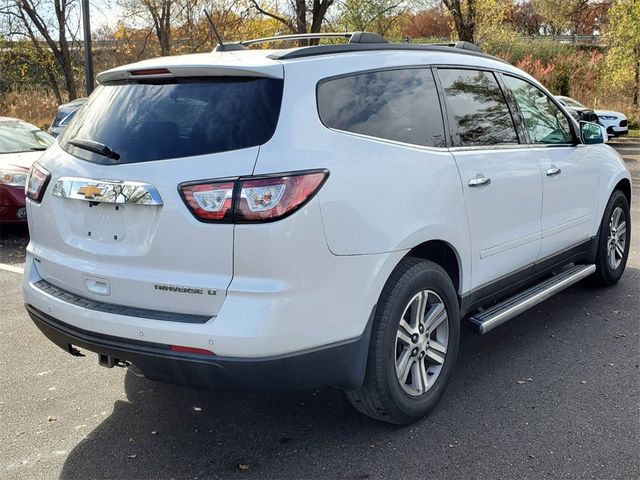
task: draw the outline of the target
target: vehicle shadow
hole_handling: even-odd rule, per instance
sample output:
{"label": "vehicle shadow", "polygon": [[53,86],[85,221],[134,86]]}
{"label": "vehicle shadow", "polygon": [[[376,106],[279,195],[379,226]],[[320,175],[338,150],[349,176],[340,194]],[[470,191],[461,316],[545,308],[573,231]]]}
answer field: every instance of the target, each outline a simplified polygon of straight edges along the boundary
{"label": "vehicle shadow", "polygon": [[[125,379],[126,401],[116,401],[112,414],[69,453],[60,478],[349,478],[354,479],[399,477],[426,476],[461,478],[460,475],[495,476],[495,462],[515,457],[511,472],[531,473],[525,463],[537,461],[536,442],[545,437],[545,447],[558,451],[574,451],[575,437],[566,431],[575,416],[583,422],[597,422],[605,408],[598,400],[587,405],[561,400],[574,397],[587,364],[593,360],[602,362],[600,347],[611,350],[610,361],[615,362],[623,341],[628,343],[619,355],[637,354],[637,338],[614,338],[613,331],[638,329],[638,309],[613,313],[612,306],[633,294],[637,297],[640,270],[630,267],[618,287],[606,290],[595,289],[583,283],[573,287],[481,338],[465,330],[462,335],[458,372],[437,408],[428,418],[410,427],[391,426],[365,418],[353,410],[341,391],[332,388],[297,393],[241,394],[201,391],[148,381],[128,373]],[[597,458],[597,437],[592,446],[587,439],[583,451],[557,464],[560,477],[565,468],[591,468],[590,462],[620,462],[615,456]],[[429,462],[416,458],[407,464],[406,445],[429,452]],[[592,373],[589,380],[599,392],[618,387]],[[610,409],[629,410],[629,418],[636,413],[630,405],[607,402]],[[624,373],[620,380],[627,389],[633,378]],[[633,437],[620,438],[633,443]]]}
{"label": "vehicle shadow", "polygon": [[0,263],[11,264],[17,264],[24,263],[26,254],[25,249],[29,241],[28,225],[24,224],[4,224],[0,223]]}

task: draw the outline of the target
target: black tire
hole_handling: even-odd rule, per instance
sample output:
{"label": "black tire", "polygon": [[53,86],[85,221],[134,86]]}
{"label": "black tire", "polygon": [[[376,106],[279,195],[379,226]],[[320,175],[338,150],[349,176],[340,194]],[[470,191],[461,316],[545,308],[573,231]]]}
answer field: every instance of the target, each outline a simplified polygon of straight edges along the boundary
{"label": "black tire", "polygon": [[[596,267],[596,271],[591,278],[592,282],[599,286],[611,286],[618,282],[624,271],[627,262],[631,240],[631,220],[629,203],[624,193],[619,190],[615,190],[612,194],[605,209],[599,230],[597,250],[595,263]],[[610,229],[610,223],[613,213],[618,208],[622,209],[626,225],[624,254],[618,267],[615,268],[609,263],[608,252]]]}
{"label": "black tire", "polygon": [[[400,262],[388,280],[381,294],[376,310],[372,331],[364,383],[361,388],[347,392],[348,399],[358,411],[372,418],[394,424],[410,424],[424,417],[439,401],[454,370],[458,351],[460,331],[459,307],[455,288],[447,273],[436,263],[422,259],[407,257]],[[406,392],[396,374],[397,334],[401,318],[412,298],[424,290],[430,290],[439,296],[446,310],[447,318],[442,323],[448,322],[448,341],[443,362],[433,384],[421,395],[413,396]]]}

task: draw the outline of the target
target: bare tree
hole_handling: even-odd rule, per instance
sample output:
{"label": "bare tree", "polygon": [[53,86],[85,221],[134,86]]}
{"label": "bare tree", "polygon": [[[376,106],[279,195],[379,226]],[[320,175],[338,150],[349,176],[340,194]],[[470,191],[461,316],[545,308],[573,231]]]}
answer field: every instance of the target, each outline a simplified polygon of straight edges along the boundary
{"label": "bare tree", "polygon": [[401,15],[405,10],[403,6],[404,0],[372,0],[368,1],[356,0],[343,0],[340,5],[339,12],[339,16],[340,24],[344,26],[347,30],[364,31],[374,31],[384,36],[398,22]]}
{"label": "bare tree", "polygon": [[[12,0],[3,12],[16,17],[23,28],[22,34],[28,37],[31,41],[37,54],[43,58],[44,51],[41,41],[41,37],[52,52],[57,66],[64,77],[65,85],[70,100],[77,98],[78,90],[73,68],[69,36],[69,22],[70,12],[76,7],[76,0],[52,0],[53,12],[49,10],[51,4],[38,0]],[[55,71],[45,66],[48,79],[57,99],[61,102],[62,98]]]}
{"label": "bare tree", "polygon": [[441,0],[453,17],[454,23],[459,39],[465,41],[474,42],[476,23],[476,0]]}
{"label": "bare tree", "polygon": [[543,22],[542,16],[537,13],[531,0],[528,0],[515,5],[512,11],[511,22],[516,31],[524,35],[532,36],[540,34],[541,29]]}
{"label": "bare tree", "polygon": [[148,23],[158,39],[161,55],[166,56],[171,55],[172,49],[172,27],[176,26],[177,19],[188,5],[199,3],[198,0],[118,0],[118,4],[122,6],[130,17],[142,20]]}
{"label": "bare tree", "polygon": [[[303,34],[304,33],[319,33],[327,14],[328,9],[334,4],[334,0],[288,0],[287,10],[290,10],[290,15],[273,12],[273,8],[265,5],[257,0],[251,0],[251,3],[258,12],[274,19],[281,23],[289,30],[293,33]],[[309,26],[309,19],[311,23]],[[307,42],[300,42],[304,44]]]}
{"label": "bare tree", "polygon": [[171,54],[171,24],[173,9],[177,0],[143,0],[139,2],[146,9],[152,20],[155,33],[159,42],[161,54],[166,56]]}
{"label": "bare tree", "polygon": [[46,57],[47,55],[42,45],[32,28],[23,11],[19,10],[19,14],[25,28],[34,48],[35,53],[38,58],[41,59],[47,76],[48,82],[53,91],[55,97],[59,104],[63,103],[62,96],[56,72],[51,63],[46,61]]}

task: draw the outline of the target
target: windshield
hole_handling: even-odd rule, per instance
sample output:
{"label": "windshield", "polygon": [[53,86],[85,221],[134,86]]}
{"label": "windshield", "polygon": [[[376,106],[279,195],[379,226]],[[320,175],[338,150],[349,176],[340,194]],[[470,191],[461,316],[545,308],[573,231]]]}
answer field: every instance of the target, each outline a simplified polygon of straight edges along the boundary
{"label": "windshield", "polygon": [[97,163],[132,163],[209,154],[258,146],[268,141],[275,131],[281,104],[283,80],[249,77],[200,77],[142,81],[110,83],[99,87],[65,130],[60,141],[61,147],[76,156]]}
{"label": "windshield", "polygon": [[586,107],[577,101],[571,98],[567,97],[560,97],[561,102],[567,106],[577,108],[586,108]]}
{"label": "windshield", "polygon": [[54,142],[54,138],[48,134],[39,129],[35,126],[25,122],[11,120],[13,121],[0,121],[0,154],[17,153],[31,151],[44,150]]}

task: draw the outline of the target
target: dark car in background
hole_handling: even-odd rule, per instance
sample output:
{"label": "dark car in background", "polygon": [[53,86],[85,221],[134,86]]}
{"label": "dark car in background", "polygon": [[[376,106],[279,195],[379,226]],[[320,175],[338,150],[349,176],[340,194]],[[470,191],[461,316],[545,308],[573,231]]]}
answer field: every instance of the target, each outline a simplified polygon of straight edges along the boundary
{"label": "dark car in background", "polygon": [[26,222],[25,195],[25,185],[28,173],[32,165],[40,156],[55,140],[52,136],[33,125],[18,119],[7,117],[0,117],[0,224],[9,223],[21,223]]}
{"label": "dark car in background", "polygon": [[565,108],[578,122],[582,121],[601,124],[598,116],[593,109],[585,107],[577,107],[567,104],[563,104]]}
{"label": "dark car in background", "polygon": [[88,98],[79,98],[68,103],[60,105],[58,108],[57,114],[48,130],[48,133],[55,137],[56,137],[63,131],[79,110],[86,102]]}

